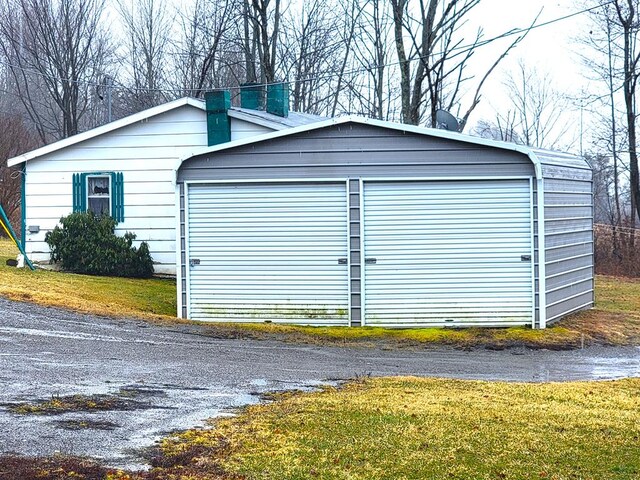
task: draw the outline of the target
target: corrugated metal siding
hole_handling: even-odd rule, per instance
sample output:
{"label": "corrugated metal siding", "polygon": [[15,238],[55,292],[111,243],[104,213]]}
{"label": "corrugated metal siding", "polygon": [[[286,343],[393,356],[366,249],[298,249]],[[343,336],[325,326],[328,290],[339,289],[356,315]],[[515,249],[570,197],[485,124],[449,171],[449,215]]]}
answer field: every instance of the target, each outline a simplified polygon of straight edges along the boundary
{"label": "corrugated metal siding", "polygon": [[232,179],[351,178],[380,176],[385,177],[448,177],[534,176],[533,164],[526,156],[518,153],[415,134],[390,131],[382,128],[363,125],[343,125],[248,145],[212,154],[195,157],[185,162],[178,171],[178,181]]}
{"label": "corrugated metal siding", "polygon": [[594,263],[592,173],[582,160],[553,152],[545,152],[537,155],[543,163],[542,168],[544,179],[545,252],[546,280],[546,322],[553,322],[570,313],[594,306]]}
{"label": "corrugated metal siding", "polygon": [[414,182],[364,182],[364,257],[365,323],[369,325],[402,326],[425,325],[514,325],[531,324],[533,307],[532,260],[523,261],[521,256],[531,256],[532,248],[530,184],[528,180],[494,180],[488,181]]}
{"label": "corrugated metal siding", "polygon": [[268,321],[321,325],[347,325],[349,317],[347,196],[345,183],[272,183],[266,184],[188,185],[188,263],[189,317],[196,320],[215,321]]}
{"label": "corrugated metal siding", "polygon": [[359,179],[351,179],[348,184],[349,186],[349,242],[350,264],[350,294],[351,326],[360,326],[362,323],[361,265],[361,209],[360,204],[361,196]]}
{"label": "corrugated metal siding", "polygon": [[[357,264],[359,234],[358,201],[361,193],[357,187],[359,178],[408,178],[443,179],[483,177],[535,177],[533,164],[526,154],[501,149],[499,145],[493,147],[467,143],[458,139],[450,139],[368,125],[347,123],[243,146],[191,159],[183,164],[178,173],[178,181],[195,180],[264,180],[336,178],[349,179],[349,235],[351,306],[352,319],[356,325],[359,315],[361,265]],[[535,296],[535,321],[538,326],[539,306],[543,302],[543,312],[553,321],[565,313],[592,305],[593,292],[586,287],[593,274],[593,255],[589,253],[592,222],[590,218],[591,173],[583,160],[571,155],[539,150],[532,150],[540,162],[544,180],[534,181],[533,211]],[[544,222],[538,225],[538,209],[542,213],[544,205]],[[538,265],[538,257],[545,259],[544,266]],[[545,273],[542,279],[537,278],[543,266]],[[544,286],[543,295],[538,294],[538,286]]]}

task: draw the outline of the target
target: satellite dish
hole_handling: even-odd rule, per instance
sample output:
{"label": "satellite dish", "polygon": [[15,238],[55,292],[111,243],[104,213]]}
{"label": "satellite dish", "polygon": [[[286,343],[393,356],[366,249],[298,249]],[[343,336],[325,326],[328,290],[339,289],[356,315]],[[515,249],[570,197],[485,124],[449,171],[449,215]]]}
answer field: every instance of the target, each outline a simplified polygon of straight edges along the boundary
{"label": "satellite dish", "polygon": [[459,127],[459,123],[457,119],[450,113],[444,110],[440,109],[436,111],[436,128],[443,129],[450,131],[458,132]]}

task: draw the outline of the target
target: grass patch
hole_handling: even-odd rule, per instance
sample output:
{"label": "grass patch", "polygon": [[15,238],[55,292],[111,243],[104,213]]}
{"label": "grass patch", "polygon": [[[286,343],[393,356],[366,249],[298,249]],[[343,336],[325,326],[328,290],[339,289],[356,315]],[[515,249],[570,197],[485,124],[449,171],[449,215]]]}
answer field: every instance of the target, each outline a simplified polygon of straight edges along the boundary
{"label": "grass patch", "polygon": [[223,471],[231,478],[326,479],[396,479],[400,478],[459,479],[519,479],[526,478],[635,479],[640,477],[640,456],[637,451],[640,438],[640,379],[600,382],[525,384],[408,378],[366,380],[350,384],[342,389],[330,388],[318,393],[289,395],[275,403],[248,407],[241,416],[218,421],[215,429],[191,430],[162,442],[162,454],[152,472],[162,479],[183,471],[186,478],[209,478],[208,474]]}
{"label": "grass patch", "polygon": [[[396,348],[401,346],[420,347],[428,345],[449,345],[459,348],[474,348],[481,347],[499,349],[521,346],[531,348],[572,349],[591,344],[614,345],[640,345],[640,280],[603,276],[596,276],[596,308],[566,318],[544,330],[533,330],[529,327],[493,328],[436,328],[390,329],[375,327],[310,327],[264,323],[236,324],[202,324],[207,335],[222,338],[246,338],[279,340],[298,343],[389,347]],[[176,286],[174,280],[154,279],[146,280],[88,276],[39,270],[35,272],[5,266],[4,260],[15,257],[17,250],[8,240],[0,240],[0,294],[15,300],[29,301],[44,305],[61,307],[86,313],[119,317],[130,317],[173,322],[190,323],[176,318]]]}
{"label": "grass patch", "polygon": [[160,279],[150,279],[146,280],[91,276],[41,270],[18,269],[6,266],[5,262],[9,258],[15,258],[18,252],[17,248],[7,239],[1,239],[0,244],[0,294],[13,300],[28,301],[43,305],[60,307],[86,313],[110,316],[130,316],[144,318],[174,319],[176,314],[176,288],[174,280]]}

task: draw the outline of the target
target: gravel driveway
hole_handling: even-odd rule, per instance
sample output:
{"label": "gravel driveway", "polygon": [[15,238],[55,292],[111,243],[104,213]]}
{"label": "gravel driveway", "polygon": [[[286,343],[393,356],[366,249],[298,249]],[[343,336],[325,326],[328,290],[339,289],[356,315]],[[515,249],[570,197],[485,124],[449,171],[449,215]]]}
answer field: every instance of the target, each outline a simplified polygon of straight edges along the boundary
{"label": "gravel driveway", "polygon": [[[515,350],[497,351],[479,350],[470,352],[444,348],[390,350],[304,346],[270,341],[224,340],[207,337],[203,328],[189,325],[159,326],[135,320],[113,319],[72,313],[61,310],[0,299],[0,405],[74,394],[107,394],[129,389],[143,396],[147,409],[93,413],[79,412],[56,415],[17,415],[0,406],[0,452],[46,455],[56,452],[97,457],[114,466],[138,467],[144,463],[139,451],[172,430],[201,425],[205,419],[226,413],[229,409],[259,401],[259,395],[265,391],[313,387],[319,384],[366,375],[411,375],[518,381],[549,381],[607,379],[640,375],[640,348],[596,348],[567,352]],[[88,419],[103,428],[69,429],[69,425],[80,424]]]}

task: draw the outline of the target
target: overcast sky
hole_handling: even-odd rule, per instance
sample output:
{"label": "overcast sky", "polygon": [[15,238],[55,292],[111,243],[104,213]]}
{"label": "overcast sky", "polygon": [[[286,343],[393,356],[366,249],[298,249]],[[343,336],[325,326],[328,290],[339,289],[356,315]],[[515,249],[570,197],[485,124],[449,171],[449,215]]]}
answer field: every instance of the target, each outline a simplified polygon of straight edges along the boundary
{"label": "overcast sky", "polygon": [[[575,42],[575,38],[582,32],[588,29],[589,21],[588,14],[583,14],[532,30],[522,43],[505,59],[483,90],[483,100],[472,117],[472,124],[482,118],[495,119],[495,111],[505,108],[508,103],[503,82],[509,70],[514,70],[519,60],[524,59],[527,65],[535,67],[542,73],[548,73],[558,88],[569,95],[578,97],[583,89],[588,89],[589,85],[577,54],[580,48]],[[530,25],[537,14],[541,12],[538,23],[542,23],[559,18],[583,9],[579,1],[567,0],[562,2],[538,0],[483,0],[477,10],[473,21],[482,25],[487,38],[494,37],[513,28],[524,28]],[[490,65],[501,49],[489,46],[479,54],[475,64]],[[575,111],[575,121],[579,122],[579,113]]]}

